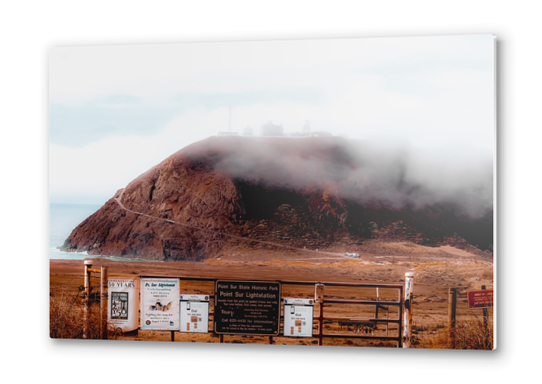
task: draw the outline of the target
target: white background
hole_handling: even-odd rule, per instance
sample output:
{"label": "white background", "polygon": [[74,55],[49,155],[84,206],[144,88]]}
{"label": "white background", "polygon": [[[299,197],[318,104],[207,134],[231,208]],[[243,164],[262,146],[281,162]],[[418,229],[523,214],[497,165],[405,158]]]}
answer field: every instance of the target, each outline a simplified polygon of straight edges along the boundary
{"label": "white background", "polygon": [[[9,381],[97,382],[177,382],[198,381],[278,383],[296,380],[326,382],[341,380],[395,382],[498,382],[531,377],[539,367],[540,332],[534,320],[541,315],[536,289],[540,272],[539,231],[540,204],[539,171],[541,145],[540,98],[541,79],[540,40],[540,13],[536,2],[458,1],[451,2],[413,1],[362,2],[358,1],[278,1],[268,2],[234,1],[104,1],[82,2],[49,0],[38,2],[3,2],[0,8],[0,94],[2,182],[1,186],[2,218],[2,277],[0,285],[3,294],[1,318],[3,376]],[[498,133],[499,252],[498,291],[499,309],[498,350],[493,352],[481,352],[284,347],[272,346],[56,341],[48,339],[48,156],[47,53],[49,48],[57,45],[277,39],[296,38],[397,36],[494,32],[498,37],[499,122]]]}

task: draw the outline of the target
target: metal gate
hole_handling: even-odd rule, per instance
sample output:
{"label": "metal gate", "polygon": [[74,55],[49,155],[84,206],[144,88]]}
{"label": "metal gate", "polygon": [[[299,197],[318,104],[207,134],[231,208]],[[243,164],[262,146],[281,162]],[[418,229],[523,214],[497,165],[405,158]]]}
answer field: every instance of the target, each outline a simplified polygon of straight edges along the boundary
{"label": "metal gate", "polygon": [[[267,337],[269,344],[273,344],[277,337],[285,337],[284,332],[284,301],[288,291],[295,290],[295,295],[300,298],[314,298],[313,337],[318,339],[318,345],[325,345],[325,339],[358,339],[396,342],[398,348],[403,347],[404,315],[404,308],[410,310],[408,298],[405,304],[404,296],[405,288],[402,284],[378,284],[312,281],[300,281],[274,280],[282,285],[280,305],[281,310],[279,335]],[[182,276],[143,276],[139,278],[178,278],[181,282],[207,282],[215,284],[217,280],[226,280],[237,281],[237,279],[206,278]],[[209,321],[214,323],[214,305],[209,305]],[[352,306],[357,309],[351,311],[355,316],[342,315],[341,312],[348,312],[345,307]],[[209,288],[205,293],[216,304],[214,291]],[[224,337],[234,336],[238,334],[218,334],[219,341],[224,343]],[[174,341],[176,331],[171,331],[171,340]],[[348,332],[353,329],[353,333],[343,333],[344,326]],[[354,290],[361,290],[359,294],[354,294]],[[379,292],[386,291],[382,298]],[[249,280],[265,282],[270,280],[254,280]]]}

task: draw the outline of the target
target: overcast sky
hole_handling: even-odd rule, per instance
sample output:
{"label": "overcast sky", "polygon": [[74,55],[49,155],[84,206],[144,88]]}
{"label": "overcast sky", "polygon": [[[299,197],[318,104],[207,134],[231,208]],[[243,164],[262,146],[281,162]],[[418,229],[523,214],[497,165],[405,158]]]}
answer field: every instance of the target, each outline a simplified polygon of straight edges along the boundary
{"label": "overcast sky", "polygon": [[310,120],[311,130],[373,141],[397,143],[445,161],[478,162],[492,160],[494,139],[494,39],[491,35],[453,36],[241,42],[111,46],[61,47],[51,49],[49,57],[50,163],[50,202],[56,203],[102,204],[136,177],[186,145],[228,129],[229,107],[232,111],[231,130],[241,133],[247,125],[257,130],[268,121],[283,125],[285,132],[301,131],[305,121]]}

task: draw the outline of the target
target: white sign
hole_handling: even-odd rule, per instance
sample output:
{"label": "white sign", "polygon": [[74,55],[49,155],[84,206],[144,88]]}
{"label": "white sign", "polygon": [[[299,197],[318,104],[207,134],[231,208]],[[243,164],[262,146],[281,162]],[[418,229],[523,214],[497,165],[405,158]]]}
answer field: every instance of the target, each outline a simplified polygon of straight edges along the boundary
{"label": "white sign", "polygon": [[180,332],[203,333],[208,333],[209,315],[209,296],[205,295],[180,295]]}
{"label": "white sign", "polygon": [[284,298],[284,336],[303,337],[312,337],[313,321],[313,309],[314,299],[302,299]]}
{"label": "white sign", "polygon": [[111,277],[108,280],[108,322],[117,330],[123,332],[127,332],[135,330],[139,328],[139,315],[138,311],[139,307],[139,279],[131,277],[127,278]]}
{"label": "white sign", "polygon": [[174,278],[141,278],[141,330],[179,330],[179,280]]}

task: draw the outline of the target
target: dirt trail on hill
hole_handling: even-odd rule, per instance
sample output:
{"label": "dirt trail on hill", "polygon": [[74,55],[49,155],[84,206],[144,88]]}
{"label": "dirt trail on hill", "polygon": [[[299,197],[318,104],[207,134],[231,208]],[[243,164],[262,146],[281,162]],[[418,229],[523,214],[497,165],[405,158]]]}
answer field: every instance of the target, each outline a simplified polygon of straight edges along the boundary
{"label": "dirt trail on hill", "polygon": [[123,210],[139,215],[158,220],[160,220],[174,224],[180,225],[187,228],[204,231],[220,234],[229,237],[233,239],[255,243],[269,245],[276,247],[284,248],[290,250],[319,254],[324,254],[346,258],[350,259],[351,257],[344,255],[340,253],[335,253],[322,251],[318,251],[307,249],[303,249],[277,243],[238,236],[220,231],[203,228],[189,225],[175,221],[154,216],[132,210],[126,208],[122,202],[122,197],[124,193],[125,189],[122,189],[121,193],[115,200]]}

